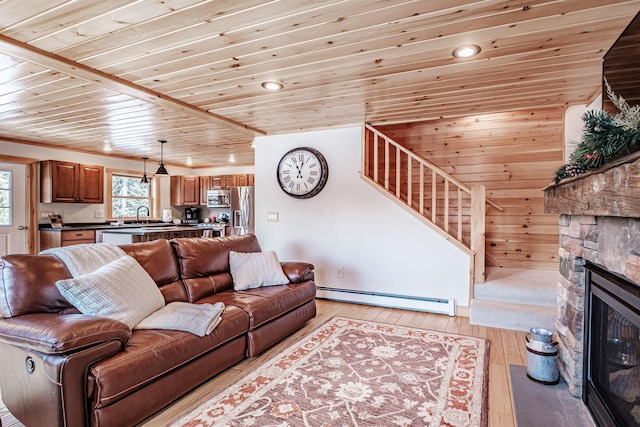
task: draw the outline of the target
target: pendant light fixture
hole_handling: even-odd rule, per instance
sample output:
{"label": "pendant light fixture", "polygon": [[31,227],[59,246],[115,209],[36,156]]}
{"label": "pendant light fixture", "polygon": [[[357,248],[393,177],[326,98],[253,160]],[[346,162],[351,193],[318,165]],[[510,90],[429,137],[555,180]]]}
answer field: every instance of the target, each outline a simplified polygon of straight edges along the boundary
{"label": "pendant light fixture", "polygon": [[146,162],[148,159],[148,157],[142,157],[143,161],[143,176],[140,182],[142,184],[149,184],[149,181],[146,172]]}
{"label": "pendant light fixture", "polygon": [[164,165],[163,160],[163,145],[168,141],[164,140],[158,140],[158,141],[161,145],[161,160],[160,165],[157,171],[156,170],[156,175],[169,175]]}

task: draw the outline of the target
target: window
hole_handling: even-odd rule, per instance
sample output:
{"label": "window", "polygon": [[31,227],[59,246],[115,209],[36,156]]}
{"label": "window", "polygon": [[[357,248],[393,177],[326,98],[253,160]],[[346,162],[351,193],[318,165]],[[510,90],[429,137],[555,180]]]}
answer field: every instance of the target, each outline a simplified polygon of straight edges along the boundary
{"label": "window", "polygon": [[107,211],[110,218],[135,218],[140,207],[145,207],[150,210],[148,215],[146,209],[140,209],[140,217],[155,217],[154,180],[150,178],[151,184],[141,184],[142,175],[134,173],[127,173],[111,171],[107,171],[108,183],[110,187],[109,198],[107,206]]}
{"label": "window", "polygon": [[5,225],[11,225],[12,221],[11,214],[11,188],[12,172],[8,171],[0,171],[0,226]]}

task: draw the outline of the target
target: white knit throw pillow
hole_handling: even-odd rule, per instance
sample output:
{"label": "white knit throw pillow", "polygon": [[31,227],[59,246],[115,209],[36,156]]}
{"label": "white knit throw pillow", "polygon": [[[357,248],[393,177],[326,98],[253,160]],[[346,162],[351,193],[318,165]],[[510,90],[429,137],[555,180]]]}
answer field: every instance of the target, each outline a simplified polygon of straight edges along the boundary
{"label": "white knit throw pillow", "polygon": [[283,271],[277,256],[274,251],[270,251],[251,253],[241,253],[230,251],[229,258],[230,270],[233,280],[234,290],[238,291],[265,286],[288,284],[289,280]]}
{"label": "white knit throw pillow", "polygon": [[110,318],[124,323],[132,328],[151,313],[165,306],[164,297],[155,282],[139,263],[131,256],[127,255],[106,265],[91,273],[68,279],[56,281],[56,285],[63,296],[83,314]]}

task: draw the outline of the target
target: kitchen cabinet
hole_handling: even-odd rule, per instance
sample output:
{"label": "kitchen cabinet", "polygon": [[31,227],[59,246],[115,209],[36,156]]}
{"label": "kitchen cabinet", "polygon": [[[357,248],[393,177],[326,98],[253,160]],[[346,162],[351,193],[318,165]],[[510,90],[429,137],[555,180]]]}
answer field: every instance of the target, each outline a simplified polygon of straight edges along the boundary
{"label": "kitchen cabinet", "polygon": [[68,230],[64,231],[50,230],[40,230],[40,251],[51,248],[58,247],[89,243],[95,243],[95,230]]}
{"label": "kitchen cabinet", "polygon": [[221,175],[217,176],[212,176],[208,177],[209,179],[209,189],[226,189],[233,186],[237,186],[237,180],[236,175]]}
{"label": "kitchen cabinet", "polygon": [[250,186],[254,185],[255,179],[255,174],[233,174],[231,175],[224,175],[207,177],[209,184],[209,189],[224,189],[235,186]]}
{"label": "kitchen cabinet", "polygon": [[223,177],[223,188],[227,188],[235,186],[237,186],[237,175],[226,175],[224,176]]}
{"label": "kitchen cabinet", "polygon": [[222,188],[219,186],[221,182],[214,179],[219,177],[205,176],[200,176],[200,204],[206,206],[207,204],[207,192],[210,190]]}
{"label": "kitchen cabinet", "polygon": [[200,205],[200,177],[196,176],[170,176],[170,204],[173,206],[195,206]]}
{"label": "kitchen cabinet", "polygon": [[41,161],[40,164],[41,203],[63,202],[64,203],[95,203],[100,204],[104,202],[104,169],[102,166],[84,165],[75,163],[51,160]]}

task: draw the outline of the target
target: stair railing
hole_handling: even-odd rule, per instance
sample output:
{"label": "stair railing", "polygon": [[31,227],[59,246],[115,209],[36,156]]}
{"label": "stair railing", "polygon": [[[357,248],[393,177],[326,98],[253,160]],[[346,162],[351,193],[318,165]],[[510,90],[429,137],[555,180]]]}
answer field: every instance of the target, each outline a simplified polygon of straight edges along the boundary
{"label": "stair railing", "polygon": [[483,283],[485,275],[485,227],[486,203],[503,212],[502,207],[487,199],[484,186],[468,186],[453,177],[437,166],[407,149],[366,123],[364,129],[362,165],[363,178],[372,182],[374,186],[397,201],[411,213],[472,257],[471,283]]}

